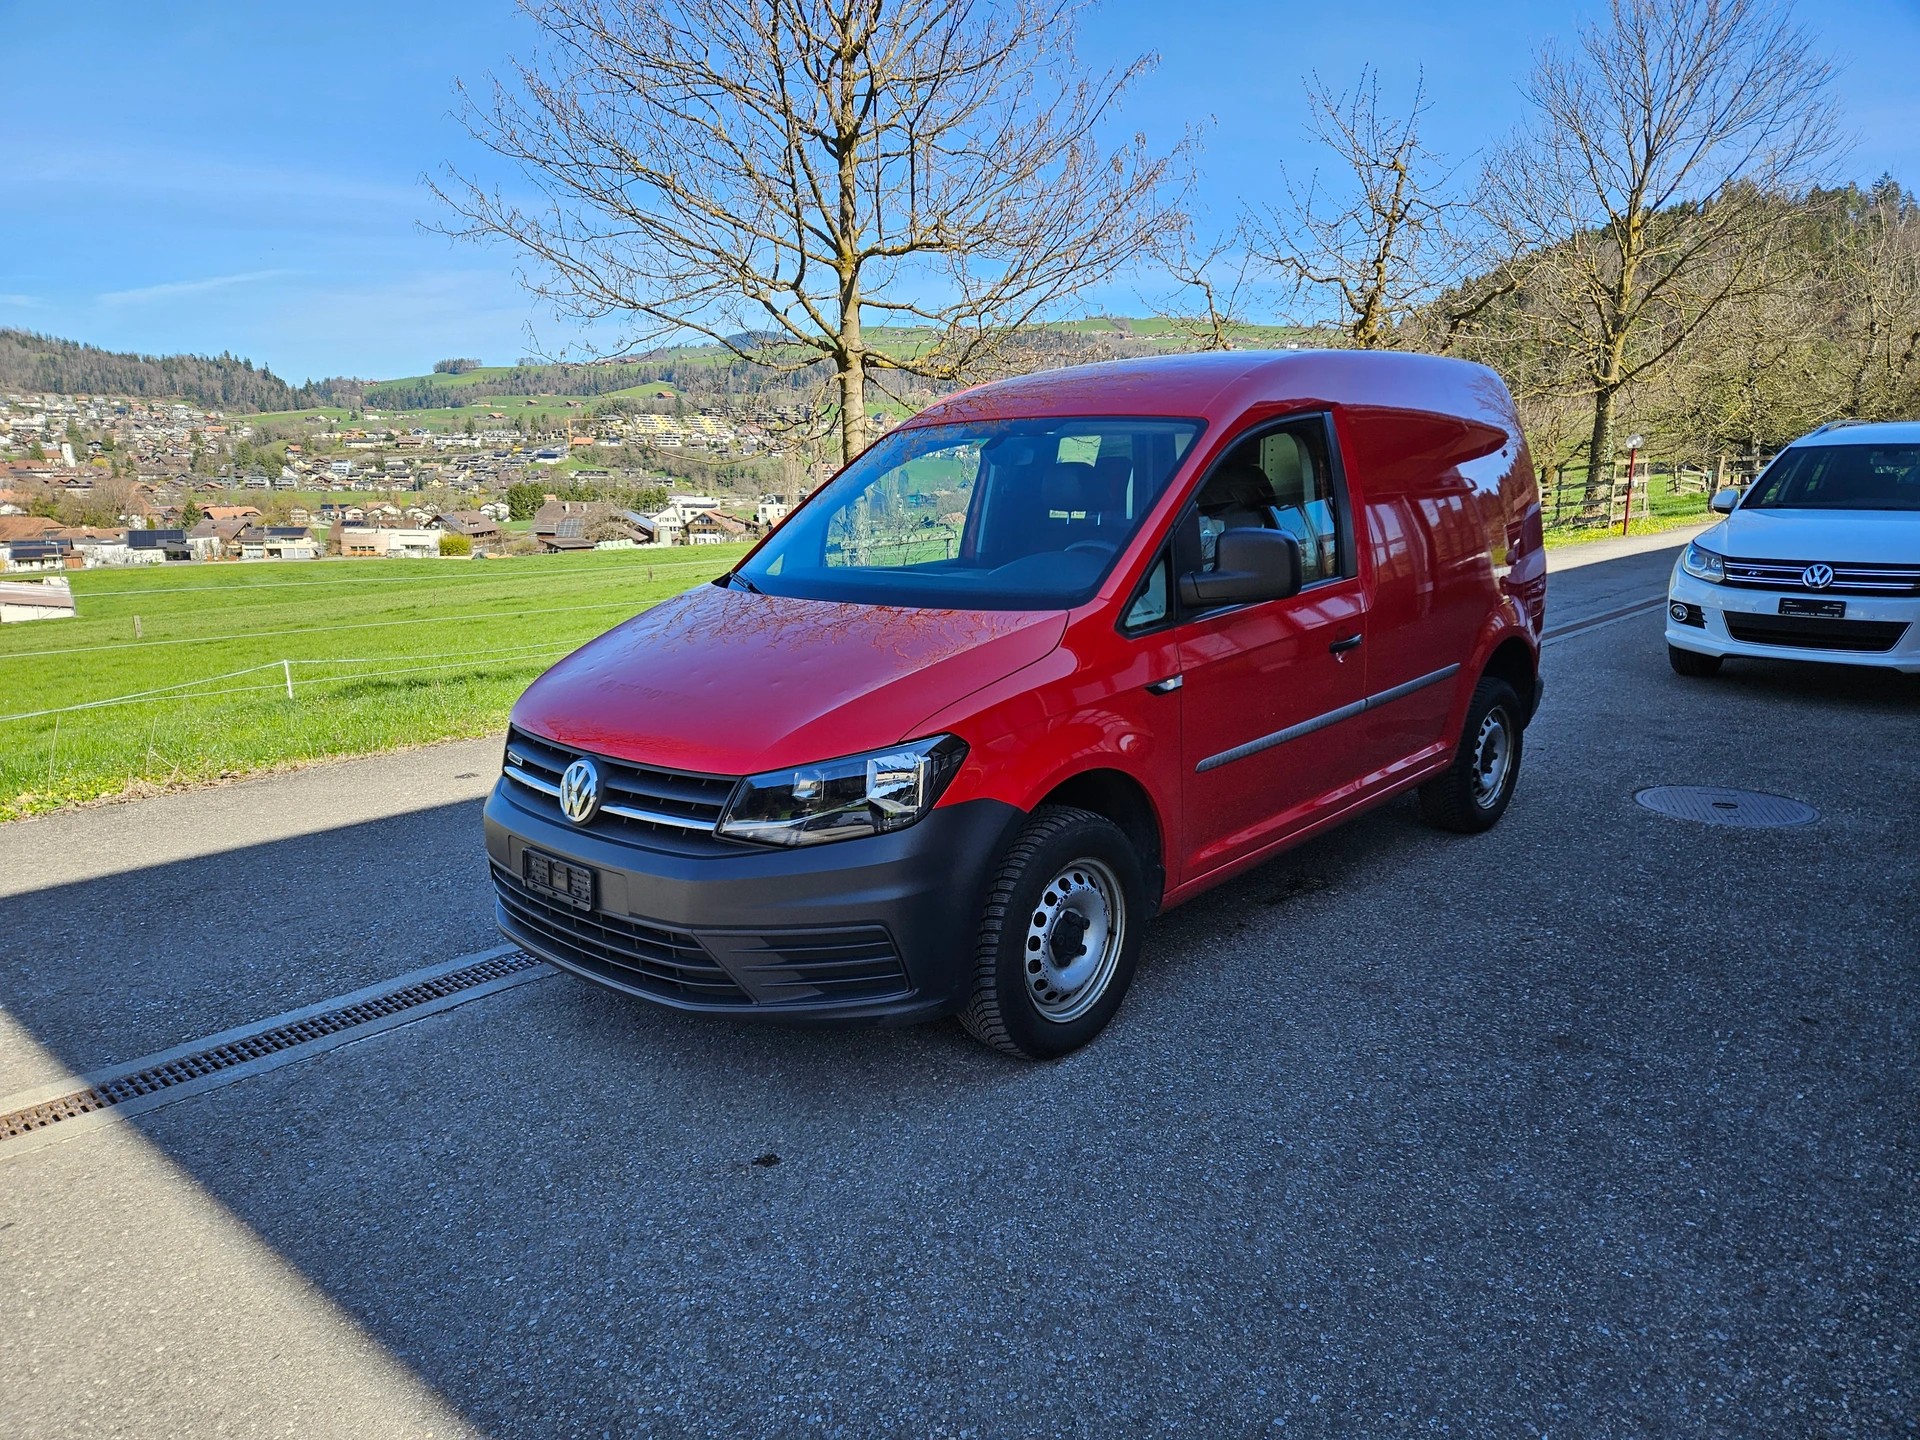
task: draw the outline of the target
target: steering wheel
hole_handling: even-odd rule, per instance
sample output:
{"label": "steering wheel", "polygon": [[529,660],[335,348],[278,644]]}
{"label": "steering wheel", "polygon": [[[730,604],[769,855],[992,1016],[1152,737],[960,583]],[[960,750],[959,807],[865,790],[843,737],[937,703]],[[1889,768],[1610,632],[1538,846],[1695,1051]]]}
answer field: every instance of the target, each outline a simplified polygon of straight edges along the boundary
{"label": "steering wheel", "polygon": [[1114,544],[1101,541],[1087,540],[1069,544],[1063,553],[1086,552],[1102,557],[1112,554],[1118,547]]}

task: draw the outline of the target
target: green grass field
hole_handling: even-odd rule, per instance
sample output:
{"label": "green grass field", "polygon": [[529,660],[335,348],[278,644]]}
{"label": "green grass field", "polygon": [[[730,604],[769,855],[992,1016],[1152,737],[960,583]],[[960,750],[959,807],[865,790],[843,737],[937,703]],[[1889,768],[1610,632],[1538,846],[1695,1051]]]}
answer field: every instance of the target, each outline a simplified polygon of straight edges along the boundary
{"label": "green grass field", "polygon": [[[1706,523],[1712,519],[1707,495],[1698,491],[1679,491],[1670,475],[1658,474],[1643,479],[1634,495],[1628,535],[1644,535]],[[1558,498],[1548,495],[1543,504],[1547,546],[1554,547],[1581,543],[1620,535],[1619,510],[1614,510],[1611,524],[1582,524],[1580,500],[1580,484],[1577,477],[1566,481]]]}
{"label": "green grass field", "polygon": [[[0,631],[0,821],[104,796],[132,794],[316,760],[500,731],[512,702],[533,678],[560,656],[620,621],[729,567],[744,546],[609,553],[483,561],[361,561],[173,566],[73,574],[77,618],[10,625]],[[92,704],[139,695],[129,703]]]}

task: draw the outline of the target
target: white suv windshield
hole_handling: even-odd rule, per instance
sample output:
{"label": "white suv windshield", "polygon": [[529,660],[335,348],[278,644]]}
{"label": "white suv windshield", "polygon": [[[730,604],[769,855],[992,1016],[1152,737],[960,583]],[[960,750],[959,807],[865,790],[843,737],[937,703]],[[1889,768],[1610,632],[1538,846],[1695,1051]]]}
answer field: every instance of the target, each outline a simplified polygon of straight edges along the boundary
{"label": "white suv windshield", "polygon": [[1113,418],[1047,419],[946,424],[898,431],[876,443],[789,520],[736,574],[765,594],[937,608],[1056,609],[1083,603],[1092,594],[1191,448],[1201,426],[1190,420]]}
{"label": "white suv windshield", "polygon": [[1740,507],[1875,511],[1920,511],[1920,444],[1857,444],[1795,446],[1782,453],[1756,482]]}

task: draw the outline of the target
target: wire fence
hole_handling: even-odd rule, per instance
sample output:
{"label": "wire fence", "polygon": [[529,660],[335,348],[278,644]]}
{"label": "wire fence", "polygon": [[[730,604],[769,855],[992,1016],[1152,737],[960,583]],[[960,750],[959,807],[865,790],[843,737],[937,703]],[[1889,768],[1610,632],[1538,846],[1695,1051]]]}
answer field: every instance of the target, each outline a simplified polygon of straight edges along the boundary
{"label": "wire fence", "polygon": [[430,573],[326,574],[278,566],[254,576],[230,567],[74,585],[80,613],[55,622],[7,628],[0,640],[0,821],[99,797],[134,794],[448,739],[498,734],[519,694],[548,666],[611,627],[717,572],[728,557],[701,552],[683,557],[502,567],[479,573],[436,566]]}
{"label": "wire fence", "polygon": [[[93,710],[164,701],[184,701],[255,692],[283,690],[288,701],[295,699],[297,687],[405,676],[455,669],[530,663],[568,653],[575,645],[546,643],[525,646],[492,648],[485,651],[409,657],[409,664],[394,666],[395,656],[367,657],[281,658],[236,670],[187,680],[160,687],[66,705],[0,715],[0,724]],[[307,677],[295,674],[296,667],[387,664],[389,669]],[[214,689],[198,688],[269,671],[280,671],[280,681]]]}

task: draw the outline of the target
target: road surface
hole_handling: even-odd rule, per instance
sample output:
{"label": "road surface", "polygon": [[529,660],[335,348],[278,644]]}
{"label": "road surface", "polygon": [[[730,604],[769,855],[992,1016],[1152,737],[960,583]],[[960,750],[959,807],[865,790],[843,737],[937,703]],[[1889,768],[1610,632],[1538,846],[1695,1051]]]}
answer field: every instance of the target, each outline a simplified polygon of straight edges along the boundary
{"label": "road surface", "polygon": [[[0,1142],[0,1433],[843,1435],[1187,1434],[1890,1435],[1916,1431],[1920,863],[1920,685],[1820,668],[1735,665],[1709,683],[1668,673],[1656,608],[1589,625],[1659,598],[1674,542],[1628,541],[1611,553],[1555,556],[1543,708],[1507,820],[1472,840],[1428,832],[1398,803],[1156,921],[1136,986],[1106,1037],[1055,1066],[1009,1063],[947,1026],[813,1034],[664,1015],[540,969],[477,998],[124,1120],[69,1121],[70,1138]],[[477,812],[499,759],[483,741],[0,826],[0,1097],[56,1092],[85,1075],[494,947]],[[1651,815],[1632,796],[1659,783],[1735,784],[1803,799],[1821,818],[1791,831],[1713,830]]]}

